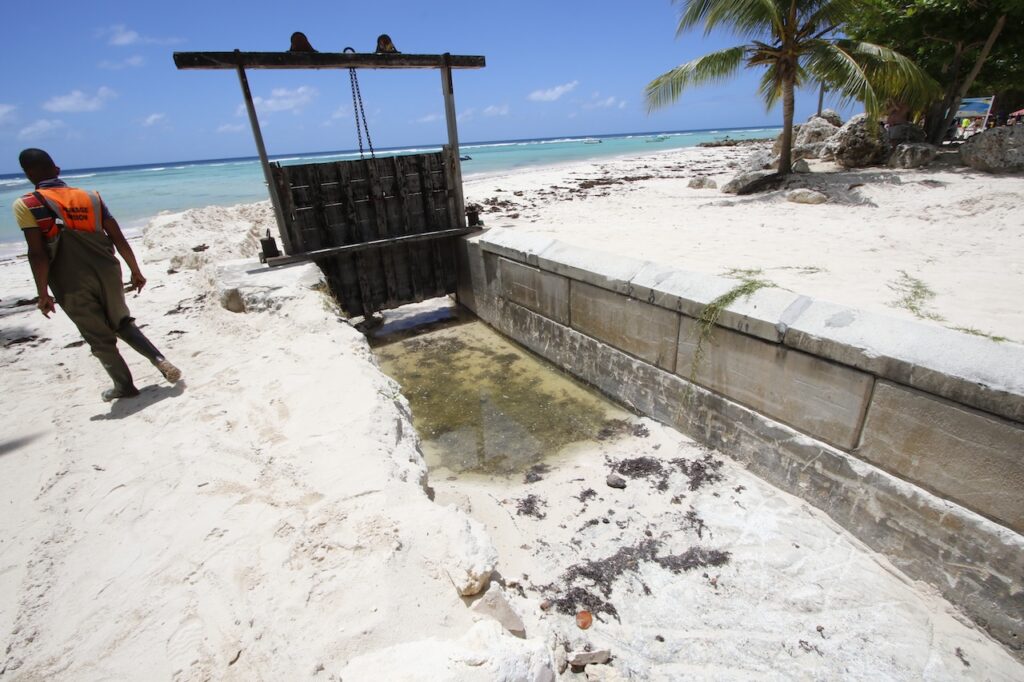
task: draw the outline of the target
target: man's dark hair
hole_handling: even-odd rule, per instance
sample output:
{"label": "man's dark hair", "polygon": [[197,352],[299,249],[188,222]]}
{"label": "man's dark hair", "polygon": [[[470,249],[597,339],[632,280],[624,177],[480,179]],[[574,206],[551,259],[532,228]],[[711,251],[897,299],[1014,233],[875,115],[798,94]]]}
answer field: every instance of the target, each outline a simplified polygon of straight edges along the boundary
{"label": "man's dark hair", "polygon": [[45,150],[34,148],[29,148],[22,151],[19,155],[19,162],[22,168],[26,173],[35,175],[44,174],[53,169],[55,165],[49,154]]}

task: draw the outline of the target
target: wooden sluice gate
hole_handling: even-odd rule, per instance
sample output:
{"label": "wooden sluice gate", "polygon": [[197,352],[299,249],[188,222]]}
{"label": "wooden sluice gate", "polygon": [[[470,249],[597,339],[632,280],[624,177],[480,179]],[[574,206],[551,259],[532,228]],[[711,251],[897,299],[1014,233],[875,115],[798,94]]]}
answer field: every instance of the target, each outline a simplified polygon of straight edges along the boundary
{"label": "wooden sluice gate", "polygon": [[[456,292],[457,279],[456,237],[474,230],[466,224],[452,77],[452,68],[481,68],[486,64],[483,56],[409,55],[395,52],[361,54],[347,50],[340,53],[301,52],[200,52],[174,53],[178,69],[231,69],[237,71],[285,254],[264,251],[266,263],[272,267],[312,259],[322,267],[332,290],[347,314],[368,316],[374,312]],[[296,165],[269,162],[245,71],[249,68],[274,69],[349,69],[361,159]],[[441,74],[449,143],[439,152],[377,158],[366,129],[370,158],[364,158],[360,117],[365,127],[365,116],[355,69],[439,69]]]}
{"label": "wooden sluice gate", "polygon": [[332,290],[350,315],[361,315],[455,292],[457,281],[454,237],[468,232],[456,211],[445,152],[291,166],[271,165],[291,244],[299,255],[273,259],[280,263],[315,257],[325,272]]}

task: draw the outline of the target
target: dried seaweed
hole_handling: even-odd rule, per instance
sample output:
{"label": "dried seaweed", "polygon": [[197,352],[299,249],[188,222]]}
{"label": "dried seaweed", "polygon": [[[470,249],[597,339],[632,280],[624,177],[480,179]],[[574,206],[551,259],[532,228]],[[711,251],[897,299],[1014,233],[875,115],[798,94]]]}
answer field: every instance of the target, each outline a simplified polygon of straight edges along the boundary
{"label": "dried seaweed", "polygon": [[539,463],[531,466],[524,476],[524,483],[532,483],[537,482],[543,479],[543,475],[548,473],[551,471],[551,467],[544,463]]}
{"label": "dried seaweed", "polygon": [[[596,614],[605,613],[620,621],[616,608],[607,600],[611,595],[613,583],[624,574],[636,572],[642,563],[652,562],[676,574],[696,568],[710,566],[721,566],[729,561],[730,553],[718,550],[693,547],[678,555],[657,556],[662,542],[652,539],[646,539],[635,545],[619,548],[613,555],[597,560],[587,560],[569,567],[556,582],[565,586],[562,595],[549,599],[557,612],[569,615],[575,613],[582,607]],[[559,589],[554,583],[538,588],[553,593]],[[648,585],[643,585],[644,594],[651,594]]]}
{"label": "dried seaweed", "polygon": [[705,485],[721,481],[723,477],[719,472],[723,465],[723,461],[714,459],[708,452],[702,459],[691,461],[679,458],[670,461],[675,466],[689,478],[689,490],[695,491]]}
{"label": "dried seaweed", "polygon": [[517,515],[531,516],[540,519],[546,518],[546,513],[541,511],[541,507],[547,507],[546,501],[532,494],[524,498],[516,500],[517,506]]}

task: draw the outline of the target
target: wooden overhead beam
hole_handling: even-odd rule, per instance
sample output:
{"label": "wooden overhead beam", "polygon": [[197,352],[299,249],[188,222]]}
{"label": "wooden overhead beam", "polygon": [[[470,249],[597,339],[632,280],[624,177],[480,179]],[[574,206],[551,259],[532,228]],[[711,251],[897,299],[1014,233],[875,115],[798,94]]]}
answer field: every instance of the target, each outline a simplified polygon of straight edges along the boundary
{"label": "wooden overhead beam", "polygon": [[485,67],[485,56],[448,55],[449,62],[445,62],[445,55],[433,55],[390,53],[269,52],[174,52],[173,59],[178,70],[201,69],[235,69],[239,67],[247,69],[330,69],[334,68],[401,69],[424,69],[449,67],[455,69],[475,69]]}

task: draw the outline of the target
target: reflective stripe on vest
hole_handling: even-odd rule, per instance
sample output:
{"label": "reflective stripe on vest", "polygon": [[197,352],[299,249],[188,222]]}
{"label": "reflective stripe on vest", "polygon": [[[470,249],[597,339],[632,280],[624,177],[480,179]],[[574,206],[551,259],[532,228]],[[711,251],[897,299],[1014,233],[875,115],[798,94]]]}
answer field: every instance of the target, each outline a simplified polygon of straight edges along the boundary
{"label": "reflective stripe on vest", "polygon": [[[38,188],[37,193],[43,196],[51,210],[63,221],[65,228],[89,232],[102,232],[102,206],[100,197],[97,193],[70,187]],[[54,239],[59,229],[54,223],[49,230],[44,229],[44,236],[48,239]]]}

